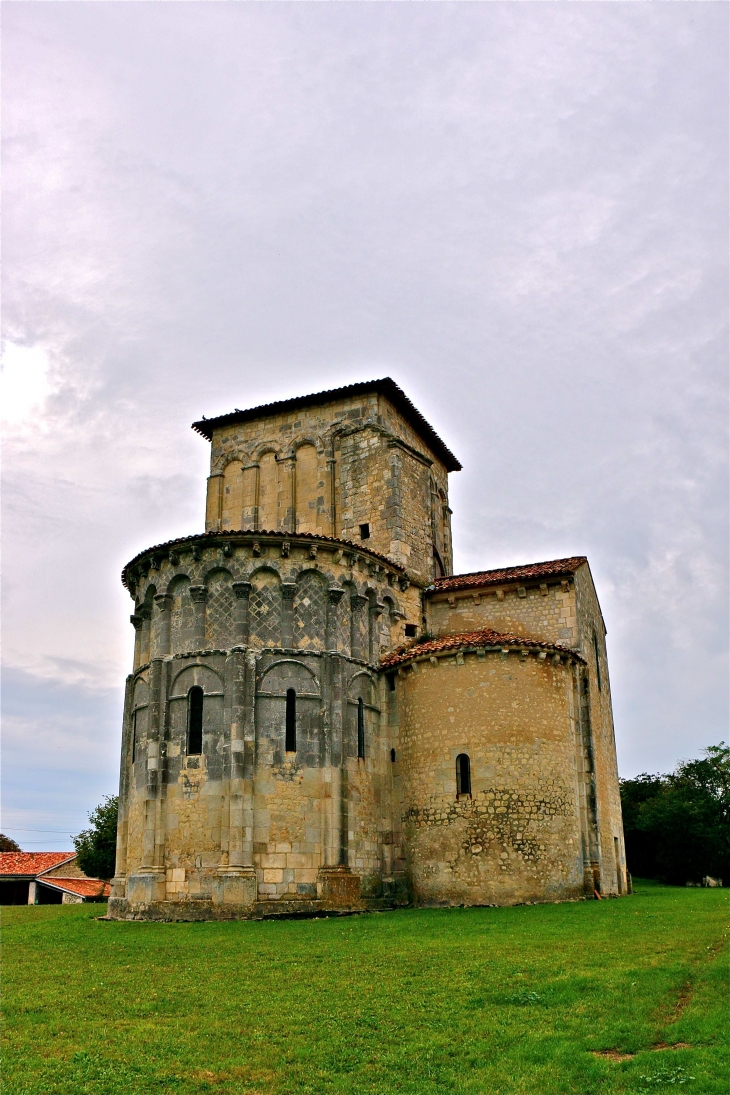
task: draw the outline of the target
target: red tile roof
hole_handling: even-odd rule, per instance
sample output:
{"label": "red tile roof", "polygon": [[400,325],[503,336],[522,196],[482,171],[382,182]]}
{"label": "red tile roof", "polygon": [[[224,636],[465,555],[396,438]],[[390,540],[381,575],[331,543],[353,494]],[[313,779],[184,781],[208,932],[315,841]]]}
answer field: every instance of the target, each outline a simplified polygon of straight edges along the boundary
{"label": "red tile roof", "polygon": [[[227,531],[210,531],[170,540],[143,550],[136,555],[123,569],[121,576],[122,584],[128,589],[131,568],[146,556],[156,554],[164,556],[178,547],[185,551],[185,545],[203,541],[229,541],[234,544],[244,537],[250,540],[273,538],[292,541],[303,539],[308,541],[333,543],[340,545],[346,550],[354,549],[372,557],[382,564],[404,574],[405,568],[388,557],[377,552],[361,543],[321,534],[299,532],[295,533],[278,530],[231,530]],[[204,548],[212,545],[204,542],[199,545]]]}
{"label": "red tile roof", "polygon": [[35,876],[75,857],[75,852],[38,852],[34,853],[18,852],[2,852],[0,856],[0,875],[12,875]]}
{"label": "red tile roof", "polygon": [[399,647],[381,658],[380,665],[382,669],[393,668],[421,656],[459,650],[468,647],[493,647],[500,648],[510,647],[541,650],[569,655],[582,663],[584,660],[579,653],[557,644],[539,641],[522,637],[509,633],[502,633],[486,628],[481,630],[419,641]]}
{"label": "red tile roof", "polygon": [[431,593],[486,586],[533,579],[566,577],[573,574],[583,564],[587,562],[587,557],[579,556],[532,564],[484,571],[438,578],[429,589]]}
{"label": "red tile roof", "polygon": [[207,439],[211,441],[214,429],[309,406],[376,392],[386,397],[404,417],[449,471],[461,471],[461,464],[402,390],[390,377],[357,383],[335,389],[279,401],[246,409],[237,409],[230,413],[208,419],[204,418],[192,424],[193,429]]}
{"label": "red tile roof", "polygon": [[39,879],[43,884],[69,892],[82,897],[97,897],[101,896],[108,897],[110,893],[110,884],[101,880],[89,878],[66,878],[54,876],[49,876]]}

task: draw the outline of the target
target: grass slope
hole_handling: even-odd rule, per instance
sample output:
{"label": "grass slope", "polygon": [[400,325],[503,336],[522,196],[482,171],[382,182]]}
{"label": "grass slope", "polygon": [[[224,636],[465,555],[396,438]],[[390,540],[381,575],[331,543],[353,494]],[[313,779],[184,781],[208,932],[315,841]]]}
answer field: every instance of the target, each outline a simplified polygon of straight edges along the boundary
{"label": "grass slope", "polygon": [[[460,1093],[475,1095],[666,1091],[681,1085],[689,1094],[727,1092],[727,891],[669,888],[643,882],[631,899],[496,909],[412,910],[308,921],[153,924],[98,922],[103,906],[55,906],[4,909],[4,978],[5,1042],[4,1095],[186,1095],[203,1092],[233,1095],[309,1093],[365,1095]],[[691,1048],[651,1049],[661,1044],[687,1043]]]}

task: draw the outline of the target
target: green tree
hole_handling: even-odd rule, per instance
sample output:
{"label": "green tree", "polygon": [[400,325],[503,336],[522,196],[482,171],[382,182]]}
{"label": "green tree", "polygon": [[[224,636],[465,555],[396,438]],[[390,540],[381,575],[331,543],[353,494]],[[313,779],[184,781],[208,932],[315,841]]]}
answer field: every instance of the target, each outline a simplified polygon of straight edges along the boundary
{"label": "green tree", "polygon": [[22,850],[17,842],[0,832],[0,852],[19,852]]}
{"label": "green tree", "polygon": [[723,742],[704,750],[704,757],[680,763],[672,774],[656,775],[642,774],[635,779],[620,781],[628,864],[630,871],[638,876],[661,879],[674,884],[700,880],[705,874],[730,880],[730,747]]}
{"label": "green tree", "polygon": [[114,876],[118,811],[118,798],[114,796],[107,796],[102,804],[89,814],[90,827],[73,838],[79,866],[84,873],[91,877],[109,880]]}

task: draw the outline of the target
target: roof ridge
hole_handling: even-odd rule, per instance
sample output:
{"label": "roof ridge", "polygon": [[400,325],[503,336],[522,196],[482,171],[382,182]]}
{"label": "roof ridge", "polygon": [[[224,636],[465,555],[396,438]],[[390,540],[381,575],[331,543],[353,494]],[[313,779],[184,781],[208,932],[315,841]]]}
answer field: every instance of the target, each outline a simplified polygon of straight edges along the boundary
{"label": "roof ridge", "polygon": [[572,656],[583,662],[582,656],[576,651],[559,643],[533,639],[508,632],[499,632],[488,627],[477,630],[441,636],[437,638],[416,640],[409,644],[402,645],[381,658],[380,663],[381,668],[388,668],[402,663],[420,655],[448,651],[470,646],[514,646],[553,651]]}

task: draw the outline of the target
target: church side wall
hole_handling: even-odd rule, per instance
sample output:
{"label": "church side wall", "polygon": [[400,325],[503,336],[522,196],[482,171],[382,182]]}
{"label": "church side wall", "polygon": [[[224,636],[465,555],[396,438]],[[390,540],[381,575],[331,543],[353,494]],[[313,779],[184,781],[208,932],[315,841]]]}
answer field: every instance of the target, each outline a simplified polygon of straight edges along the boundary
{"label": "church side wall", "polygon": [[[420,661],[398,674],[396,707],[403,776],[403,821],[411,884],[415,901],[422,904],[496,904],[577,898],[584,894],[584,871],[576,761],[576,729],[573,717],[573,669],[567,658],[558,666],[533,654],[486,652]],[[457,796],[457,755],[468,754],[471,772],[471,795]]]}
{"label": "church side wall", "polygon": [[427,603],[428,629],[436,636],[461,633],[487,628],[574,648],[578,647],[578,632],[575,597],[572,581],[553,581],[537,585],[520,585],[514,582],[495,587],[429,594]]}
{"label": "church side wall", "polygon": [[575,574],[576,613],[578,624],[578,640],[577,645],[587,662],[589,713],[593,742],[595,771],[597,820],[599,832],[601,871],[601,891],[607,893],[626,893],[627,888],[625,851],[610,684],[605,638],[605,626],[589,567],[585,563]]}

